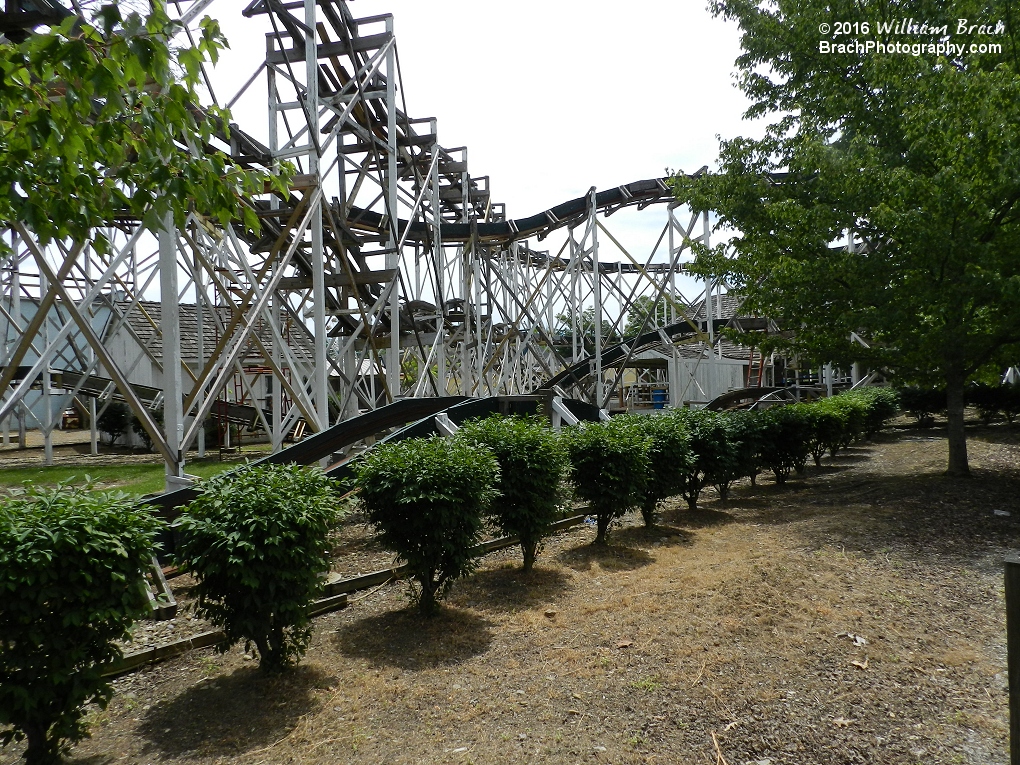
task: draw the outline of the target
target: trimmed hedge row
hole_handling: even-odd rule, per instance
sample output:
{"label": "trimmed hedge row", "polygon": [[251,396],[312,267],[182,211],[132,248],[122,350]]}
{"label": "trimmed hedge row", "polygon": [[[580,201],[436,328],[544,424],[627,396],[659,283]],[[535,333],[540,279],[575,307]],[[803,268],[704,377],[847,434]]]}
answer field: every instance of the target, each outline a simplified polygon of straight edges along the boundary
{"label": "trimmed hedge row", "polygon": [[[119,641],[129,637],[131,624],[151,612],[142,573],[151,563],[163,522],[133,498],[115,492],[93,493],[89,482],[50,489],[31,487],[0,500],[0,727],[0,746],[27,737],[26,762],[30,765],[57,763],[69,746],[87,734],[83,722],[87,703],[105,706],[112,695],[111,683],[102,674],[102,666],[122,657]],[[198,612],[227,633],[229,642],[218,647],[223,650],[241,640],[256,644],[262,668],[271,671],[290,667],[302,656],[310,637],[307,607],[320,591],[322,572],[328,570],[327,532],[339,516],[337,486],[319,470],[275,464],[209,480],[178,523],[181,539],[178,562],[198,578]]]}
{"label": "trimmed hedge row", "polygon": [[809,455],[818,463],[825,452],[834,455],[857,439],[875,434],[898,409],[898,395],[889,389],[866,389],[807,404],[775,407],[761,411],[715,412],[704,410],[672,410],[656,416],[622,415],[607,422],[585,423],[556,435],[541,420],[496,416],[466,424],[454,438],[409,439],[374,450],[363,461],[355,481],[361,503],[391,549],[412,564],[421,611],[432,614],[441,595],[453,580],[471,570],[468,548],[475,544],[485,520],[500,532],[521,538],[525,570],[533,567],[541,539],[558,516],[563,500],[560,483],[566,477],[576,498],[587,503],[596,524],[596,544],[605,544],[613,521],[635,508],[640,510],[646,525],[653,526],[658,502],[681,495],[694,510],[705,486],[715,486],[724,501],[733,482],[745,477],[753,482],[762,470],[772,471],[778,483],[784,483],[793,471],[802,472]]}
{"label": "trimmed hedge row", "polygon": [[[964,395],[966,405],[974,407],[983,421],[987,424],[999,417],[1006,420],[1011,426],[1020,414],[1020,384],[1011,384],[989,385],[985,383],[975,382],[967,386]],[[902,410],[915,417],[919,425],[926,426],[933,424],[935,415],[945,414],[947,408],[946,389],[909,386],[899,389]]]}
{"label": "trimmed hedge row", "polygon": [[[563,479],[569,479],[574,495],[588,503],[597,525],[596,543],[604,544],[613,521],[635,507],[652,526],[659,501],[681,495],[693,510],[705,486],[715,486],[724,500],[733,481],[770,469],[780,484],[812,455],[817,461],[876,431],[897,409],[896,393],[872,388],[810,404],[776,407],[758,412],[715,413],[703,410],[673,410],[658,416],[628,415],[555,433],[539,420],[497,416],[465,425],[454,438],[411,439],[373,449],[360,463],[355,483],[362,506],[385,544],[411,565],[421,611],[430,615],[451,583],[474,568],[471,548],[479,541],[486,521],[502,533],[520,537],[526,570],[532,568],[542,540],[564,507]],[[107,701],[111,690],[97,666],[120,655],[115,643],[147,605],[139,574],[152,553],[159,521],[121,496],[92,494],[75,487],[54,491],[34,490],[0,504],[0,724],[9,726],[0,741],[29,737],[29,762],[54,762],[68,743],[81,737],[84,704]],[[264,670],[281,670],[298,662],[309,642],[307,606],[317,594],[320,574],[328,568],[327,533],[340,517],[338,487],[319,470],[276,465],[210,480],[177,524],[181,537],[177,562],[198,578],[199,611],[227,633],[231,643],[254,643]]]}

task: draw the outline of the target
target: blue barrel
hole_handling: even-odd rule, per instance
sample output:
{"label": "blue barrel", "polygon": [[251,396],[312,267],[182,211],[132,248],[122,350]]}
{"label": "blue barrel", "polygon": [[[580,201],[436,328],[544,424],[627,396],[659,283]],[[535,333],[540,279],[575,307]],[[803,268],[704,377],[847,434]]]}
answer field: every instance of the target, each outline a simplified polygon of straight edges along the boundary
{"label": "blue barrel", "polygon": [[664,409],[667,401],[667,391],[664,389],[653,389],[652,394],[653,409]]}

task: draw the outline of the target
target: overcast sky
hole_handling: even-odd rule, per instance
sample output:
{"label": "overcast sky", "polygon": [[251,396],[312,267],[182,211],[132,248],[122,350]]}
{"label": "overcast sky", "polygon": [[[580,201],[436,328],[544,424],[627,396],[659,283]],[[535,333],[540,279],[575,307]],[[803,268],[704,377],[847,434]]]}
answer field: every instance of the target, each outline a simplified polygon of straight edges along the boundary
{"label": "overcast sky", "polygon": [[[352,0],[349,6],[356,17],[392,12],[408,111],[412,117],[437,117],[440,144],[468,147],[472,175],[490,175],[495,200],[506,202],[511,217],[529,215],[587,191],[588,187],[608,188],[636,180],[661,176],[667,167],[692,171],[715,162],[719,135],[732,136],[755,131],[740,120],[748,102],[734,85],[734,61],[739,53],[738,27],[710,15],[705,0],[637,0],[631,4],[569,0],[490,2],[481,0]],[[235,0],[220,0],[209,9],[221,22],[232,45],[215,79],[242,82],[265,55],[258,22],[242,19]],[[238,120],[252,133],[263,133],[265,118],[254,101]],[[265,101],[263,84],[252,94]]]}
{"label": "overcast sky", "polygon": [[[667,167],[691,172],[705,165],[716,166],[718,138],[760,133],[760,128],[741,121],[748,102],[735,86],[734,61],[739,53],[739,29],[706,11],[707,0],[636,0],[630,3],[565,0],[486,2],[482,0],[352,0],[350,7],[356,18],[392,12],[406,102],[411,118],[437,117],[439,142],[446,147],[467,146],[471,175],[489,175],[493,202],[505,202],[509,217],[524,217],[585,193],[592,186],[603,189],[638,180],[663,176]],[[240,17],[241,0],[219,0],[208,9],[222,24],[232,46],[214,75],[223,101],[237,89],[265,56],[261,22]],[[265,79],[235,109],[236,120],[253,135],[265,135]],[[645,216],[619,214],[617,226],[644,231],[646,241],[662,223]]]}

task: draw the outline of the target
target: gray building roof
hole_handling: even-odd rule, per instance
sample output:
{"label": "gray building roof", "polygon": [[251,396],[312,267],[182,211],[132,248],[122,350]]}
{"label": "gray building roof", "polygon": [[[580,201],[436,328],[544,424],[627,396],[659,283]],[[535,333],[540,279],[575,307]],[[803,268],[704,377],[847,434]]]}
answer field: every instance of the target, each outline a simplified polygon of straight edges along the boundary
{"label": "gray building roof", "polygon": [[[139,339],[152,353],[160,361],[164,352],[160,329],[162,318],[162,304],[154,301],[140,301],[127,315],[127,322]],[[180,348],[182,359],[189,360],[198,360],[198,313],[196,304],[187,303],[178,305],[181,341]],[[292,317],[281,313],[281,333],[292,354],[301,361],[310,362],[315,357],[312,341],[306,330]],[[220,327],[229,324],[231,314],[229,308],[224,306],[211,307],[203,305],[202,326],[204,356],[207,360],[224,333]],[[257,320],[255,333],[270,354],[274,352],[274,340],[272,330],[266,321],[260,316]],[[247,347],[241,358],[244,364],[265,363],[261,348],[250,339]],[[120,302],[116,304],[121,314],[128,309],[130,303]],[[215,320],[217,313],[220,321]]]}

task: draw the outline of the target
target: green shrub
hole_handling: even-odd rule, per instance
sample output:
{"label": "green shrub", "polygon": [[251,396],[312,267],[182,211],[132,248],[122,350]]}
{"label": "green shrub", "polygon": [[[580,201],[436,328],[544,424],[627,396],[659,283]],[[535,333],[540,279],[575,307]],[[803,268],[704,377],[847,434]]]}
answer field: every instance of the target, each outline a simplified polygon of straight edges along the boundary
{"label": "green shrub", "polygon": [[891,388],[881,387],[869,387],[849,392],[843,395],[857,396],[866,401],[868,406],[866,436],[870,438],[879,433],[889,419],[893,418],[899,412],[900,402],[898,392]]}
{"label": "green shrub", "polygon": [[570,474],[576,495],[588,502],[597,522],[596,544],[605,544],[610,526],[613,520],[624,515],[631,508],[643,504],[648,477],[648,456],[649,438],[628,418],[617,418],[609,422],[599,423],[583,423],[565,434],[571,463]]}
{"label": "green shrub", "polygon": [[97,429],[108,436],[110,445],[114,444],[118,438],[125,433],[130,423],[131,413],[128,407],[122,403],[115,401],[109,404],[104,411],[97,419]]}
{"label": "green shrub", "polygon": [[946,393],[944,389],[924,388],[913,386],[908,386],[898,390],[901,408],[912,416],[916,418],[918,426],[929,427],[934,423],[934,414],[945,414],[947,406]]}
{"label": "green shrub", "polygon": [[197,577],[198,613],[226,632],[228,642],[219,646],[221,651],[244,639],[247,650],[255,644],[263,671],[279,671],[296,663],[306,650],[311,634],[308,607],[321,587],[320,575],[328,569],[327,533],[339,517],[336,484],[320,470],[290,465],[266,465],[215,477],[201,484],[201,493],[186,509],[176,524],[181,533],[176,562]]}
{"label": "green shrub", "polygon": [[[130,418],[130,427],[132,431],[136,435],[142,440],[144,448],[150,453],[153,449],[153,441],[151,435],[144,428],[141,421],[137,416],[132,414]],[[158,409],[150,410],[150,414],[157,425],[163,426],[164,418],[163,408],[159,407]]]}
{"label": "green shrub", "polygon": [[984,424],[990,424],[1002,409],[1003,399],[1002,386],[994,386],[981,382],[972,382],[965,391],[965,398],[966,404],[977,409],[979,416]]}
{"label": "green shrub", "polygon": [[1002,415],[1011,426],[1020,412],[1020,384],[1006,384],[991,385],[980,382],[975,382],[968,386],[965,395],[967,404],[976,408],[980,417],[985,424],[989,424],[997,415]]}
{"label": "green shrub", "polygon": [[847,448],[855,441],[864,437],[868,429],[868,423],[869,405],[867,401],[853,394],[844,393],[828,399],[832,405],[842,412],[846,420],[846,425],[842,437],[836,446],[835,450],[830,449],[830,455],[834,457],[839,450]]}
{"label": "green shrub", "polygon": [[683,491],[685,476],[694,459],[687,431],[680,421],[667,415],[628,415],[615,418],[616,422],[629,421],[641,431],[648,440],[648,460],[647,477],[640,506],[644,522],[647,527],[655,525],[656,505],[664,499],[678,495]]}
{"label": "green shrub", "polygon": [[411,439],[380,446],[368,453],[357,468],[356,480],[361,499],[370,520],[378,529],[383,543],[407,562],[419,589],[416,593],[421,613],[427,616],[438,610],[438,600],[455,580],[473,570],[475,559],[471,548],[480,541],[483,514],[496,497],[499,466],[490,449],[475,446],[462,439],[427,438]]}
{"label": "green shrub", "polygon": [[784,484],[793,469],[802,472],[810,451],[811,426],[803,406],[772,406],[763,413],[762,446],[762,464],[773,472],[777,484]]}
{"label": "green shrub", "polygon": [[808,425],[808,448],[816,466],[820,466],[822,457],[827,450],[834,456],[846,438],[850,426],[848,408],[835,405],[835,399],[827,398],[809,403],[792,405],[803,412]]}
{"label": "green shrub", "polygon": [[687,430],[694,459],[685,474],[682,494],[687,501],[690,510],[696,510],[698,499],[703,488],[714,484],[727,485],[738,468],[738,456],[730,439],[729,414],[701,409],[676,409],[669,415],[677,419]]}
{"label": "green shrub", "polygon": [[101,666],[122,657],[121,649],[114,641],[126,639],[131,622],[149,613],[148,598],[141,571],[150,564],[160,520],[122,493],[92,493],[88,485],[61,485],[54,489],[30,488],[0,502],[0,725],[13,727],[0,731],[0,745],[27,737],[26,761],[31,764],[57,762],[62,751],[85,735],[84,707],[93,702],[104,708],[113,694],[110,684],[101,676]]}
{"label": "green shrub", "polygon": [[1020,414],[1020,383],[1013,383],[1011,384],[1003,384],[1001,387],[1003,392],[1000,406],[1000,410],[1009,425],[1013,425],[1014,421]]}
{"label": "green shrub", "polygon": [[728,498],[728,491],[732,482],[745,477],[749,478],[753,487],[761,467],[763,430],[762,413],[756,410],[739,410],[725,413],[726,438],[731,452],[731,459],[723,464],[713,483],[716,487],[723,502]]}
{"label": "green shrub", "polygon": [[491,505],[491,516],[503,534],[520,538],[523,554],[523,569],[529,572],[533,567],[540,541],[557,518],[561,499],[560,482],[568,463],[567,453],[557,434],[537,420],[514,417],[495,416],[465,424],[456,437],[490,448],[498,462],[500,470],[497,495]]}

